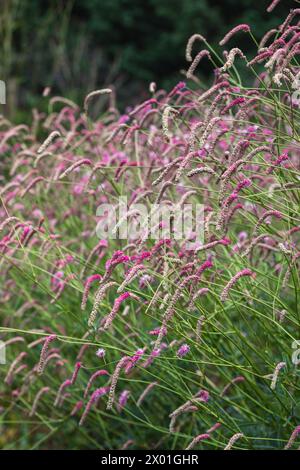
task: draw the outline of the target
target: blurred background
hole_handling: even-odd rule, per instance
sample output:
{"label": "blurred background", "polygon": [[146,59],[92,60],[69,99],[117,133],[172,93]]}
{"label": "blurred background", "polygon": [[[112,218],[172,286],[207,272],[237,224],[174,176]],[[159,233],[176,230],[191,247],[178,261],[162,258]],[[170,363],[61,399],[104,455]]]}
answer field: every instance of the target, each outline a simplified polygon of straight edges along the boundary
{"label": "blurred background", "polygon": [[[218,42],[231,27],[241,23],[249,23],[255,36],[259,40],[265,32],[283,20],[294,2],[290,0],[283,0],[271,15],[265,11],[271,0],[254,1],[250,0],[53,0],[0,0],[0,79],[7,82],[7,106],[0,110],[17,122],[30,120],[29,110],[36,107],[42,110],[46,100],[42,98],[43,89],[47,86],[52,88],[52,95],[56,94],[71,98],[80,104],[88,91],[114,84],[117,92],[117,106],[122,109],[129,104],[133,105],[147,96],[149,83],[154,80],[159,87],[170,87],[183,79],[182,70],[186,68],[184,53],[187,40],[194,33],[198,32],[205,36],[214,47],[218,48]],[[229,46],[237,45],[250,55],[256,46],[249,35],[239,34],[238,43],[234,42]],[[198,73],[199,79],[205,82],[209,76],[209,65],[205,60]]]}

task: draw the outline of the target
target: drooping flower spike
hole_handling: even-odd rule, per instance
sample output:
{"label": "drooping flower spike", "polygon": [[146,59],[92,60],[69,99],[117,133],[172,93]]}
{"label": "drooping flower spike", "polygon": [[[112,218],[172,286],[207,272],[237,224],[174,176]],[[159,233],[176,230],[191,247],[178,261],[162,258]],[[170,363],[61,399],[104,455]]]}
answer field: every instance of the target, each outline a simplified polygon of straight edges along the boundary
{"label": "drooping flower spike", "polygon": [[103,369],[98,371],[97,371],[93,374],[91,376],[88,382],[84,392],[84,398],[86,398],[89,392],[92,385],[96,378],[104,376],[109,376],[109,372]]}
{"label": "drooping flower spike", "polygon": [[298,425],[293,431],[287,443],[284,448],[286,450],[290,448],[293,444],[297,437],[300,433],[300,425]]}
{"label": "drooping flower spike", "polygon": [[244,434],[242,433],[235,433],[230,439],[228,443],[225,447],[224,450],[231,450],[231,449],[237,440],[243,438],[244,436]]}
{"label": "drooping flower spike", "polygon": [[254,273],[250,270],[251,269],[246,268],[236,273],[238,274],[234,275],[228,283],[223,290],[223,291],[220,298],[222,302],[225,302],[228,298],[229,293],[230,289],[234,286],[239,279],[246,276],[253,276]]}
{"label": "drooping flower spike", "polygon": [[115,395],[115,391],[119,376],[120,373],[123,367],[130,361],[131,361],[131,357],[126,356],[122,358],[121,358],[116,367],[114,372],[112,376],[111,383],[109,391],[109,396],[107,404],[107,410],[111,410],[113,406]]}
{"label": "drooping flower spike", "polygon": [[204,440],[209,439],[211,438],[210,434],[206,433],[202,434],[201,434],[195,437],[186,448],[186,450],[190,450],[194,448],[196,444]]}
{"label": "drooping flower spike", "polygon": [[42,395],[48,392],[49,392],[50,389],[51,388],[46,386],[46,387],[41,388],[41,389],[37,394],[35,398],[31,409],[29,415],[30,417],[35,415],[37,408],[37,406],[39,402]]}
{"label": "drooping flower spike", "polygon": [[250,28],[249,25],[245,24],[240,24],[229,31],[225,36],[219,43],[220,46],[222,46],[226,44],[234,35],[241,31],[246,32],[246,33],[250,32]]}
{"label": "drooping flower spike", "polygon": [[39,362],[37,368],[37,372],[40,376],[42,374],[44,370],[45,362],[48,352],[48,350],[50,345],[57,337],[56,335],[52,334],[45,339],[44,342],[41,352]]}
{"label": "drooping flower spike", "polygon": [[107,393],[108,389],[108,387],[102,387],[97,389],[92,393],[92,394],[86,406],[79,423],[79,426],[82,426],[84,423],[93,405],[96,405],[98,401],[101,397]]}
{"label": "drooping flower spike", "polygon": [[78,375],[79,371],[82,367],[82,363],[80,362],[76,362],[75,366],[71,379],[71,385],[72,385],[76,382]]}
{"label": "drooping flower spike", "polygon": [[82,298],[81,309],[84,310],[85,310],[86,305],[89,293],[90,288],[93,282],[102,280],[102,276],[98,274],[94,274],[94,275],[88,277],[85,283],[83,296]]}

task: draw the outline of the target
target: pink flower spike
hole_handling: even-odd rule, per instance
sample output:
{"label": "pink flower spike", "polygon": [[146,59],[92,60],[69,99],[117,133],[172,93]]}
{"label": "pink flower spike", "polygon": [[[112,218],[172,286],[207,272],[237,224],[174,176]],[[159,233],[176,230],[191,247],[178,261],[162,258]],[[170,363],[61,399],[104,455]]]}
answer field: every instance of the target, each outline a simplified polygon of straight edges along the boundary
{"label": "pink flower spike", "polygon": [[295,440],[300,432],[300,425],[298,425],[294,430],[291,435],[288,442],[284,448],[286,450],[290,448],[293,444]]}
{"label": "pink flower spike", "polygon": [[108,371],[104,370],[98,370],[100,371],[96,371],[94,374],[93,373],[89,380],[86,387],[84,394],[84,398],[86,398],[91,387],[95,379],[100,376],[109,375]]}
{"label": "pink flower spike", "polygon": [[45,360],[47,355],[48,350],[50,343],[54,341],[57,337],[54,333],[53,335],[48,336],[45,340],[43,347],[41,351],[40,358],[37,368],[37,373],[41,375],[43,373],[44,369]]}
{"label": "pink flower spike", "polygon": [[123,367],[125,367],[129,360],[131,362],[131,358],[127,356],[123,356],[119,361],[116,366],[115,370],[112,377],[111,384],[109,391],[109,396],[106,409],[111,410],[113,406],[115,395],[115,391],[119,376],[121,371]]}
{"label": "pink flower spike", "polygon": [[97,357],[102,359],[103,357],[104,359],[105,353],[105,349],[101,348],[100,348],[96,351],[96,355]]}
{"label": "pink flower spike", "polygon": [[198,400],[198,401],[207,402],[208,402],[208,401],[210,397],[210,395],[208,391],[204,390],[200,390],[195,396]]}
{"label": "pink flower spike", "polygon": [[103,326],[104,331],[105,330],[108,329],[115,317],[123,301],[127,299],[129,297],[135,297],[134,295],[129,292],[124,292],[124,293],[119,296],[119,297],[115,299],[113,307],[111,311],[107,317]]}
{"label": "pink flower spike", "polygon": [[269,174],[273,172],[275,167],[279,166],[281,163],[289,159],[289,157],[287,153],[284,153],[278,157],[272,165],[268,168],[267,173]]}
{"label": "pink flower spike", "polygon": [[184,345],[181,345],[177,352],[177,356],[180,358],[181,358],[187,354],[189,353],[190,349],[190,347],[186,344],[182,344]]}
{"label": "pink flower spike", "polygon": [[81,362],[77,362],[75,365],[75,368],[72,375],[71,380],[71,385],[73,385],[76,381],[79,371],[82,366],[82,363]]}
{"label": "pink flower spike", "polygon": [[207,432],[209,435],[212,431],[213,432],[219,428],[222,424],[219,422],[215,423]]}
{"label": "pink flower spike", "polygon": [[96,405],[99,399],[100,398],[105,394],[107,393],[108,389],[107,387],[101,387],[93,392],[88,403],[87,404],[83,414],[82,415],[81,420],[80,418],[79,426],[82,426],[93,404],[95,404]]}
{"label": "pink flower spike", "polygon": [[205,270],[210,268],[213,267],[213,263],[209,260],[206,260],[197,270],[195,274],[198,276],[200,276]]}
{"label": "pink flower spike", "polygon": [[131,370],[142,357],[145,351],[145,348],[141,348],[137,350],[133,356],[130,362],[127,363],[125,367],[125,374],[128,374]]}
{"label": "pink flower spike", "polygon": [[204,434],[203,434],[196,436],[186,448],[185,450],[189,450],[193,449],[195,445],[203,440],[208,439],[210,438],[210,434],[206,433]]}
{"label": "pink flower spike", "polygon": [[130,395],[130,391],[129,390],[125,390],[123,391],[122,391],[119,397],[118,404],[118,410],[119,412],[125,407],[127,402]]}
{"label": "pink flower spike", "polygon": [[[151,330],[150,329],[149,334],[153,336],[158,336],[161,330],[160,328],[156,328],[156,329]],[[163,328],[162,333],[164,337],[167,333],[167,329],[165,328]]]}
{"label": "pink flower spike", "polygon": [[250,32],[250,28],[249,25],[245,24],[241,24],[235,27],[227,33],[223,39],[219,42],[219,45],[222,46],[226,44],[235,34],[241,31],[246,32]]}
{"label": "pink flower spike", "polygon": [[72,380],[68,379],[64,381],[59,388],[54,404],[55,407],[59,406],[59,404],[60,404],[63,392],[65,389],[66,388],[72,385],[71,381]]}
{"label": "pink flower spike", "polygon": [[268,6],[267,11],[269,13],[273,11],[275,7],[279,4],[281,0],[273,0],[271,4]]}
{"label": "pink flower spike", "polygon": [[70,414],[70,416],[74,416],[83,406],[83,401],[81,400],[77,402],[74,406]]}
{"label": "pink flower spike", "polygon": [[102,276],[98,274],[96,274],[88,277],[85,282],[84,290],[82,299],[81,308],[83,310],[85,309],[89,293],[90,288],[92,283],[96,281],[100,281],[102,278]]}
{"label": "pink flower spike", "polygon": [[238,280],[242,277],[248,276],[252,276],[254,274],[251,270],[246,268],[239,272],[234,276],[232,278],[225,287],[221,295],[221,300],[222,302],[226,301],[228,297],[229,291]]}
{"label": "pink flower spike", "polygon": [[224,246],[226,246],[230,244],[232,242],[227,238],[226,237],[222,239],[218,242]]}

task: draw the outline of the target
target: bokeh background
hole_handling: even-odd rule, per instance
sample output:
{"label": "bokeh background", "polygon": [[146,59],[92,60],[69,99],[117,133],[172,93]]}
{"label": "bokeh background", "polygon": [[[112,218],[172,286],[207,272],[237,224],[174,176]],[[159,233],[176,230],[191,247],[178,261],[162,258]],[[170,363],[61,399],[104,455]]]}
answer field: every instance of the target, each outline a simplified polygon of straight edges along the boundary
{"label": "bokeh background", "polygon": [[[185,45],[191,34],[198,32],[204,35],[214,47],[218,47],[218,41],[230,28],[240,23],[250,23],[255,37],[261,37],[263,33],[280,22],[293,4],[292,0],[283,0],[271,15],[265,11],[271,0],[253,1],[249,0],[51,0],[1,0],[0,25],[0,79],[6,80],[8,91],[8,104],[3,111],[16,122],[29,120],[29,111],[37,106],[40,110],[44,105],[42,95],[43,87],[50,86],[53,94],[63,95],[79,103],[90,90],[114,84],[116,88],[119,108],[123,108],[128,104],[139,102],[146,96],[149,83],[154,80],[159,87],[170,87],[183,78],[183,71],[186,66],[184,57]],[[238,38],[238,46],[250,54],[255,45],[249,36],[241,34]],[[209,78],[209,64],[202,64],[198,77],[202,82]]]}

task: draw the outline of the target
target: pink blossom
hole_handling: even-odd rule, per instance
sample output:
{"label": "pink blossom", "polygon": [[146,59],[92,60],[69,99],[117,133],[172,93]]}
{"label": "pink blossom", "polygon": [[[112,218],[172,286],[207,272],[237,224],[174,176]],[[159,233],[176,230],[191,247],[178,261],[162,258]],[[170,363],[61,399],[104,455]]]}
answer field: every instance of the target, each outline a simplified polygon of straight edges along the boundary
{"label": "pink blossom", "polygon": [[245,24],[240,24],[229,31],[225,36],[219,43],[220,46],[222,46],[226,44],[234,35],[240,31],[246,32],[250,32],[250,28],[249,25]]}
{"label": "pink blossom", "polygon": [[177,356],[180,358],[181,358],[187,354],[189,353],[190,349],[190,347],[186,344],[182,344],[184,345],[181,345],[177,352]]}

